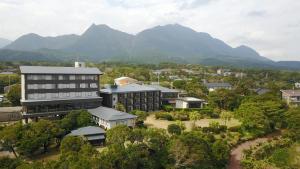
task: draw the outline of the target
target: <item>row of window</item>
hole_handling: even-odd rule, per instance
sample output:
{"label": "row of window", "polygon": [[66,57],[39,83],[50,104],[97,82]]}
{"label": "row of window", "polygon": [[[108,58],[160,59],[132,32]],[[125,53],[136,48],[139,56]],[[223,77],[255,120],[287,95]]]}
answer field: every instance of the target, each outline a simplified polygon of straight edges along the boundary
{"label": "row of window", "polygon": [[79,84],[71,83],[69,84],[28,84],[27,87],[29,89],[67,89],[84,88],[98,88],[97,84],[95,83],[81,83]]}
{"label": "row of window", "polygon": [[27,78],[27,80],[97,80],[98,75],[28,75]]}
{"label": "row of window", "polygon": [[47,100],[56,99],[63,98],[61,99],[68,98],[78,98],[83,97],[81,98],[88,97],[94,97],[98,96],[97,93],[98,92],[62,92],[58,93],[40,93],[28,94],[28,99],[33,100],[37,100],[45,99]]}

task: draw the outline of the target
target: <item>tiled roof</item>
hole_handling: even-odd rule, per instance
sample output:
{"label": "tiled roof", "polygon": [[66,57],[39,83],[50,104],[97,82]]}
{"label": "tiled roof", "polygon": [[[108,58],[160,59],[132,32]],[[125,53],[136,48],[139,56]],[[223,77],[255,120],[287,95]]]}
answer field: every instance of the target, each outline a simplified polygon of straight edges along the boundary
{"label": "tiled roof", "polygon": [[101,119],[103,119],[107,121],[111,121],[127,119],[132,119],[137,118],[137,116],[123,112],[110,108],[104,107],[100,106],[102,107],[100,107],[93,109],[88,109],[89,112],[93,115],[100,118]]}
{"label": "tiled roof", "polygon": [[59,67],[41,66],[20,66],[20,70],[22,74],[85,74],[98,75],[103,73],[97,68],[76,67]]}
{"label": "tiled roof", "polygon": [[85,136],[89,135],[104,134],[105,132],[102,128],[94,126],[89,126],[85,127],[79,128],[75,130],[74,131],[73,129],[69,135],[76,136]]}

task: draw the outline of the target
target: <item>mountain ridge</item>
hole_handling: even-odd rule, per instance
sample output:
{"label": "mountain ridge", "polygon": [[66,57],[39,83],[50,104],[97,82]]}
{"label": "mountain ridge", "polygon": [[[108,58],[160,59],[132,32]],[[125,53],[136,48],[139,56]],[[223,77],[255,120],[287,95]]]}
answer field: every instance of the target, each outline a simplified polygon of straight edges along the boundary
{"label": "mountain ridge", "polygon": [[156,63],[170,61],[192,63],[215,65],[221,64],[243,66],[248,67],[260,65],[266,67],[278,66],[276,62],[262,56],[255,50],[247,46],[243,45],[236,47],[232,47],[221,40],[213,37],[209,34],[204,32],[198,32],[188,27],[177,24],[170,24],[162,26],[156,26],[142,31],[135,35],[130,34],[111,28],[104,24],[98,25],[92,24],[87,30],[80,35],[76,35],[72,34],[53,37],[45,37],[35,34],[27,34],[20,37],[4,48],[5,49],[15,50],[35,52],[44,49],[54,50],[54,53],[65,53],[79,55],[92,61],[107,61],[111,60],[124,61],[138,61],[144,63]]}

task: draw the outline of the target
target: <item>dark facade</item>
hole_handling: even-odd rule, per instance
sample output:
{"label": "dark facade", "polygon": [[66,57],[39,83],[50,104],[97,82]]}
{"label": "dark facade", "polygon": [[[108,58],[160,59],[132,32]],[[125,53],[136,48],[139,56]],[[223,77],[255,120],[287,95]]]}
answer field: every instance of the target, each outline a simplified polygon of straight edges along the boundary
{"label": "dark facade", "polygon": [[22,96],[21,101],[22,107],[22,114],[23,118],[41,117],[45,116],[66,114],[72,110],[87,108],[93,108],[101,106],[102,99],[99,94],[99,80],[101,72],[97,69],[93,68],[57,67],[41,67],[40,71],[34,66],[21,66],[21,76]]}
{"label": "dark facade", "polygon": [[[125,108],[127,113],[133,110],[140,110],[149,112],[150,111],[155,111],[160,109],[161,103],[161,92],[158,90],[150,88],[143,87],[142,85],[132,84],[133,85],[128,85],[123,87],[119,87],[119,89],[111,89],[113,90],[107,89],[101,90],[101,97],[103,97],[103,105],[112,108],[116,108],[116,104],[121,103]],[[134,90],[129,90],[132,89]]]}

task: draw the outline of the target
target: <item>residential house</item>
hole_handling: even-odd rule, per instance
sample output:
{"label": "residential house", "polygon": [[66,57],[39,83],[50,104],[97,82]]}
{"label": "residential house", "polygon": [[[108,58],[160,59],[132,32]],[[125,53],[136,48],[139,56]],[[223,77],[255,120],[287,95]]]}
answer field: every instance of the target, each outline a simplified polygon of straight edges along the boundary
{"label": "residential house", "polygon": [[103,107],[102,106],[97,108],[92,109],[88,109],[88,111],[92,116],[92,118],[95,122],[97,124],[101,127],[106,129],[110,129],[118,125],[125,125],[129,127],[134,127],[135,125],[135,121],[137,117],[137,116],[123,112],[111,108]]}
{"label": "residential house", "polygon": [[101,71],[97,68],[79,67],[84,65],[77,62],[76,67],[58,67],[36,66],[20,66],[21,76],[21,94],[22,116],[26,124],[30,118],[36,120],[40,117],[56,116],[64,115],[72,110],[81,109],[93,108],[101,106],[102,99],[99,95],[99,82]]}
{"label": "residential house", "polygon": [[159,104],[161,103],[160,90],[145,86],[146,85],[132,84],[127,84],[129,85],[122,86],[118,86],[116,85],[105,88],[100,90],[100,94],[103,99],[103,105],[107,107],[113,108],[117,108],[115,107],[119,103],[125,106],[126,112],[129,112],[133,110],[140,110],[149,112],[150,111],[154,111],[159,110],[161,105]]}
{"label": "residential house", "polygon": [[232,88],[231,84],[227,83],[204,83],[204,84],[210,92],[213,91],[217,90],[218,89],[226,89],[231,90]]}
{"label": "residential house", "polygon": [[282,95],[282,99],[286,101],[289,105],[294,106],[299,106],[300,104],[300,90],[281,90]]}
{"label": "residential house", "polygon": [[74,136],[83,137],[93,145],[103,145],[105,141],[105,135],[106,131],[101,128],[96,126],[88,126],[86,127],[79,128],[75,130],[70,131],[72,132],[67,135],[68,136]]}
{"label": "residential house", "polygon": [[178,98],[176,101],[176,108],[181,108],[183,109],[188,108],[203,108],[205,103],[205,100],[196,98],[194,97],[181,97],[183,98]]}
{"label": "residential house", "polygon": [[261,88],[258,88],[254,89],[250,89],[259,95],[262,95],[267,93],[270,92],[270,89]]}

